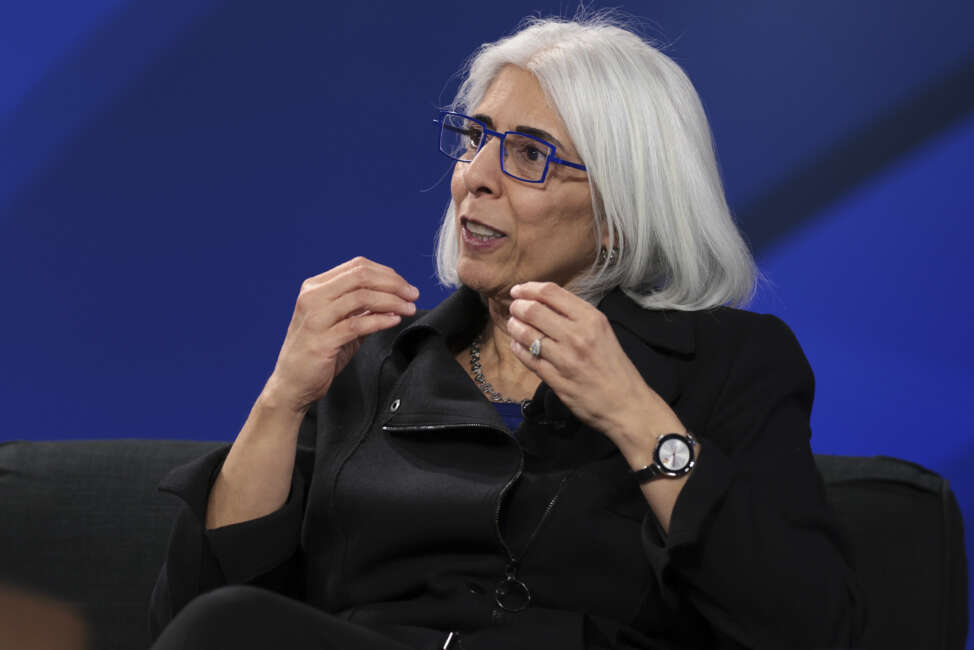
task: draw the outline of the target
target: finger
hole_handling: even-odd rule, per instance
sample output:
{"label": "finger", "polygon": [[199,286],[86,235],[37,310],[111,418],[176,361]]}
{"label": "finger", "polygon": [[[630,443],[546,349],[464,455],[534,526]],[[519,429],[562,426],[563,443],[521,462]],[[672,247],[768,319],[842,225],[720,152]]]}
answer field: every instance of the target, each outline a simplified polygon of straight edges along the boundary
{"label": "finger", "polygon": [[559,367],[562,360],[562,351],[556,340],[546,335],[529,324],[515,317],[511,317],[507,324],[508,333],[514,341],[519,344],[530,353],[530,346],[536,339],[541,339],[542,357],[549,361],[554,366]]}
{"label": "finger", "polygon": [[[415,306],[413,302],[418,296],[418,290],[407,283],[403,278],[387,267],[376,265],[359,265],[352,267],[347,267],[345,271],[331,278],[328,282],[309,286],[310,280],[303,285],[296,304],[295,314],[330,314],[325,326],[330,326],[351,314],[369,311],[395,312],[407,316],[415,313]],[[363,300],[364,294],[353,295],[357,292],[368,291],[385,294],[389,298],[380,300],[373,296],[372,300]]]}
{"label": "finger", "polygon": [[347,270],[356,266],[376,263],[362,256],[358,256],[326,270],[305,280],[302,286],[315,286],[324,283]]}
{"label": "finger", "polygon": [[510,292],[511,297],[534,300],[545,304],[555,311],[572,320],[581,312],[588,308],[593,308],[590,304],[562,287],[552,282],[527,282],[513,286]]}
{"label": "finger", "polygon": [[392,270],[391,268],[369,259],[363,256],[357,256],[308,279],[308,281],[316,283],[324,282],[348,270],[361,266],[374,266]]}
{"label": "finger", "polygon": [[415,301],[419,295],[418,290],[392,269],[378,265],[364,265],[350,268],[332,278],[327,282],[320,285],[323,294],[333,299],[337,298],[345,293],[360,289],[369,289],[397,295],[406,301]]}
{"label": "finger", "polygon": [[556,366],[542,356],[536,357],[531,354],[529,349],[516,340],[512,339],[511,346],[513,352],[520,362],[534,372],[537,376],[557,393],[563,385],[563,379]]}
{"label": "finger", "polygon": [[336,298],[343,293],[360,288],[368,288],[395,293],[406,300],[415,300],[419,294],[418,289],[410,284],[392,268],[362,257],[357,257],[305,281],[305,286],[308,290],[326,286],[325,296]]}
{"label": "finger", "polygon": [[333,342],[336,347],[340,347],[354,340],[394,326],[401,322],[401,315],[389,313],[371,313],[365,315],[349,317],[338,323],[332,330]]}
{"label": "finger", "polygon": [[357,289],[342,295],[335,300],[330,302],[326,310],[323,325],[328,328],[349,317],[368,313],[393,313],[405,316],[412,316],[416,310],[415,304],[405,300],[394,294],[368,289]]}
{"label": "finger", "polygon": [[512,301],[509,310],[511,316],[532,327],[540,333],[554,340],[564,340],[570,329],[576,324],[563,315],[553,310],[547,304],[531,299],[518,298]]}

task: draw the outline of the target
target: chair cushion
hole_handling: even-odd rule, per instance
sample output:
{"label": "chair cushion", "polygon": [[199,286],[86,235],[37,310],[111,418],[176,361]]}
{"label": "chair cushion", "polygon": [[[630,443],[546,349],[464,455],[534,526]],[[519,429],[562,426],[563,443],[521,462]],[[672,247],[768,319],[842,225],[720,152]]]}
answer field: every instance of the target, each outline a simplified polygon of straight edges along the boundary
{"label": "chair cushion", "polygon": [[116,439],[110,440],[39,442],[19,441],[0,443],[0,493],[2,497],[0,536],[0,583],[52,596],[79,608],[90,623],[94,650],[128,650],[148,647],[147,609],[149,596],[164,557],[169,532],[179,501],[155,490],[156,483],[172,468],[223,443],[168,440]]}

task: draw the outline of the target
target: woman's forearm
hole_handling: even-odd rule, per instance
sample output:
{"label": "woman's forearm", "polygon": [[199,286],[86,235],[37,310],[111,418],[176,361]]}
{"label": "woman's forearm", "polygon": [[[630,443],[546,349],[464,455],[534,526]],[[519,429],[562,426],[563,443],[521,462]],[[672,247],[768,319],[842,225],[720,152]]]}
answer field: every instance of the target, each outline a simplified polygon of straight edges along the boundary
{"label": "woman's forearm", "polygon": [[[623,416],[623,420],[612,437],[633,470],[639,470],[651,464],[658,437],[668,433],[686,433],[686,429],[677,416],[655,392],[650,392],[649,396],[642,400],[635,401],[639,406],[629,414]],[[676,501],[690,475],[690,473],[677,478],[662,477],[645,483],[640,486],[643,493],[664,531],[669,534],[670,521]],[[700,444],[695,447],[695,454],[699,458]]]}
{"label": "woman's forearm", "polygon": [[206,528],[211,529],[251,520],[274,512],[286,502],[291,485],[299,430],[304,413],[295,411],[276,399],[272,391],[265,388],[255,403],[245,423],[232,446],[210,493],[206,515]]}

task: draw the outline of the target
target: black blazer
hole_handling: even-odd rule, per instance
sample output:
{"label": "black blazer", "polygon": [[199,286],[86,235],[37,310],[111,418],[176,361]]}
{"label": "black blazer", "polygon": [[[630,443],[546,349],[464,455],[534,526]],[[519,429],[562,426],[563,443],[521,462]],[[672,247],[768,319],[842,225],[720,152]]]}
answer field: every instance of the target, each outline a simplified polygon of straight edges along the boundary
{"label": "black blazer", "polygon": [[[701,442],[702,454],[675,506],[668,537],[664,535],[622,456],[609,439],[579,422],[544,383],[538,388],[523,423],[513,435],[452,356],[483,327],[487,315],[476,293],[463,288],[434,309],[369,338],[304,421],[290,498],[280,510],[257,520],[210,531],[202,529],[208,493],[227,448],[173,471],[160,486],[185,500],[150,607],[155,635],[192,597],[222,584],[253,583],[284,593],[357,623],[377,627],[408,625],[460,632],[465,648],[517,647],[600,648],[779,648],[856,646],[863,624],[862,606],[848,550],[839,536],[808,442],[814,378],[793,333],[778,318],[725,308],[697,312],[645,311],[618,289],[600,303],[629,359]],[[519,564],[518,574],[534,597],[528,609],[512,614],[497,607],[493,594],[508,562],[500,538],[524,544],[555,487],[567,475],[564,490]]]}

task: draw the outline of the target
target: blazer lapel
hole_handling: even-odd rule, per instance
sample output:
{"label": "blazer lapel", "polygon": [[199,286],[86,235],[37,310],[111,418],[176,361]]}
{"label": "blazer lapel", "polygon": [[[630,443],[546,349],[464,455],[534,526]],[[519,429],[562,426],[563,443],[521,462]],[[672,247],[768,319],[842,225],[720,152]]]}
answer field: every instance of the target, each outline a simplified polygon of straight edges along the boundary
{"label": "blazer lapel", "polygon": [[417,354],[402,377],[391,399],[398,402],[382,426],[385,430],[425,429],[441,426],[487,426],[503,432],[505,427],[495,408],[483,396],[464,370],[454,359],[439,337],[430,336],[418,344]]}
{"label": "blazer lapel", "polygon": [[383,426],[388,431],[429,428],[439,426],[487,426],[505,433],[506,429],[496,410],[483,396],[453,357],[450,348],[464,346],[483,328],[487,317],[486,308],[477,293],[466,287],[461,287],[432,310],[421,315],[401,331],[392,344],[409,362],[405,372],[394,391],[389,403],[399,400],[395,411],[389,410]]}

